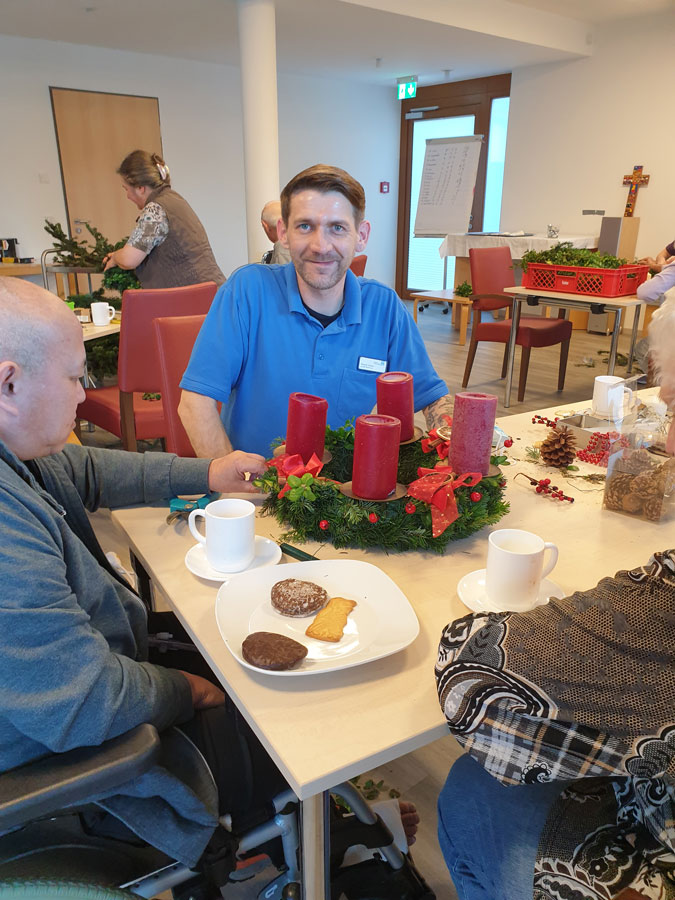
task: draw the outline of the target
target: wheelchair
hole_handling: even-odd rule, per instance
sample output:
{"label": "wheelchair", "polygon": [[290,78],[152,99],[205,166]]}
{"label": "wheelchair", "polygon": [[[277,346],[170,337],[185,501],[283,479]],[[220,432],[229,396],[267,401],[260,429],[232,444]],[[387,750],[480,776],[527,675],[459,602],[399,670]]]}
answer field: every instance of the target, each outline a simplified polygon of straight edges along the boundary
{"label": "wheelchair", "polygon": [[[97,747],[77,749],[43,758],[0,775],[0,900],[122,900],[136,897],[151,898],[170,890],[175,900],[212,900],[223,896],[220,889],[236,881],[237,863],[275,841],[272,857],[279,874],[258,894],[265,900],[298,900],[302,896],[299,863],[298,800],[290,789],[273,797],[271,818],[241,834],[233,833],[225,816],[195,870],[168,857],[121,826],[123,833],[104,834],[87,825],[95,808],[89,800],[139,776],[159,761],[160,737],[152,725],[142,725]],[[409,858],[398,850],[388,829],[352,785],[344,784],[334,789],[352,809],[349,815],[331,801],[331,900],[434,900],[435,896]],[[341,867],[346,850],[355,844],[375,849],[374,857],[351,866]],[[226,896],[236,896],[236,886]]]}

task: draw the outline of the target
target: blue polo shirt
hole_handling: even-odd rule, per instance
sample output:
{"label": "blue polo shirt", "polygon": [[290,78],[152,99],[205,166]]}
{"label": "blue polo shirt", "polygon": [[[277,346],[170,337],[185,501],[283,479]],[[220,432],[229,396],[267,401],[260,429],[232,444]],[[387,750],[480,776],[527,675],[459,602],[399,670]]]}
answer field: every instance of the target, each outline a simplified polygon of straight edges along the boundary
{"label": "blue polo shirt", "polygon": [[347,271],[344,303],[340,316],[325,328],[303,307],[293,263],[284,266],[252,264],[239,268],[218,291],[195,344],[180,387],[223,402],[222,421],[234,448],[269,456],[271,441],[286,434],[289,393],[300,391],[328,399],[328,424],[335,429],[345,424],[346,420],[371,411],[376,402],[376,379],[380,371],[367,371],[380,363],[383,371],[405,371],[413,374],[415,411],[423,408],[447,394],[447,386],[435,373],[416,325],[394,291],[374,280],[359,278]]}

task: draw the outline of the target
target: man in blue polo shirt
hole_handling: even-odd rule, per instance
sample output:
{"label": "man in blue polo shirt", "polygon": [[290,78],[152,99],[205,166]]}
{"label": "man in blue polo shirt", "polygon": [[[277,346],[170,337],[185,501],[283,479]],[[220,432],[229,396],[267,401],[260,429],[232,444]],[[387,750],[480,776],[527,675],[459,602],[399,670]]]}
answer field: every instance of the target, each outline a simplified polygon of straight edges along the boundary
{"label": "man in blue polo shirt", "polygon": [[[198,456],[221,455],[237,448],[269,454],[271,441],[285,435],[289,393],[302,390],[328,399],[328,424],[336,429],[346,420],[371,411],[376,402],[376,375],[386,371],[407,371],[413,374],[415,409],[424,411],[428,427],[434,427],[451,408],[446,385],[435,373],[415,324],[394,291],[376,281],[356,277],[348,270],[354,255],[365,250],[371,226],[364,218],[365,196],[362,186],[343,170],[318,164],[294,177],[281,193],[282,217],[278,224],[279,239],[290,250],[291,265],[250,265],[239,268],[219,290],[197,340],[181,385],[183,392],[179,413]],[[222,415],[218,412],[217,402],[223,402]]]}

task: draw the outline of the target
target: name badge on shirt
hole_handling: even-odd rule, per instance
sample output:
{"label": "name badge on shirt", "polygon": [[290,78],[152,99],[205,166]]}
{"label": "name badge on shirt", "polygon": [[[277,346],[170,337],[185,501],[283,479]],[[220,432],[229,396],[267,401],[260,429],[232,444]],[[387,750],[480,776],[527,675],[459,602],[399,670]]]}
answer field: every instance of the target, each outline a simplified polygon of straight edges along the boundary
{"label": "name badge on shirt", "polygon": [[387,361],[361,356],[359,359],[357,368],[361,371],[366,371],[382,373],[386,372],[387,365]]}

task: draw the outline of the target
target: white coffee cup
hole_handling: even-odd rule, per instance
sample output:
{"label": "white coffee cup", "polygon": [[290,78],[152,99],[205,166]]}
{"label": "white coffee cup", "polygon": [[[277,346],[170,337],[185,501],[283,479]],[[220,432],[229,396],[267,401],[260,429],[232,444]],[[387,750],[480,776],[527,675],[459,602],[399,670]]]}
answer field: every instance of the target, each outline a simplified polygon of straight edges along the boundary
{"label": "white coffee cup", "polygon": [[[194,537],[205,546],[207,560],[211,567],[221,572],[238,572],[247,568],[253,561],[255,554],[255,505],[249,501],[241,499],[221,499],[208,504],[205,509],[193,509],[189,516],[189,528]],[[200,517],[204,518],[206,535],[202,535],[198,529],[196,520]]]}
{"label": "white coffee cup", "polygon": [[95,302],[90,305],[92,322],[94,325],[103,326],[108,325],[116,314],[115,308],[106,302]]}
{"label": "white coffee cup", "polygon": [[[543,541],[538,535],[520,529],[500,529],[489,534],[486,576],[486,591],[491,607],[501,611],[526,611],[537,605],[541,580],[552,571],[558,560],[558,549],[555,544]],[[546,550],[550,550],[550,557],[544,566],[544,559]]]}
{"label": "white coffee cup", "polygon": [[633,391],[626,387],[624,381],[620,376],[597,376],[594,381],[592,408],[595,415],[602,418],[610,418],[621,419],[629,412],[633,404]]}

